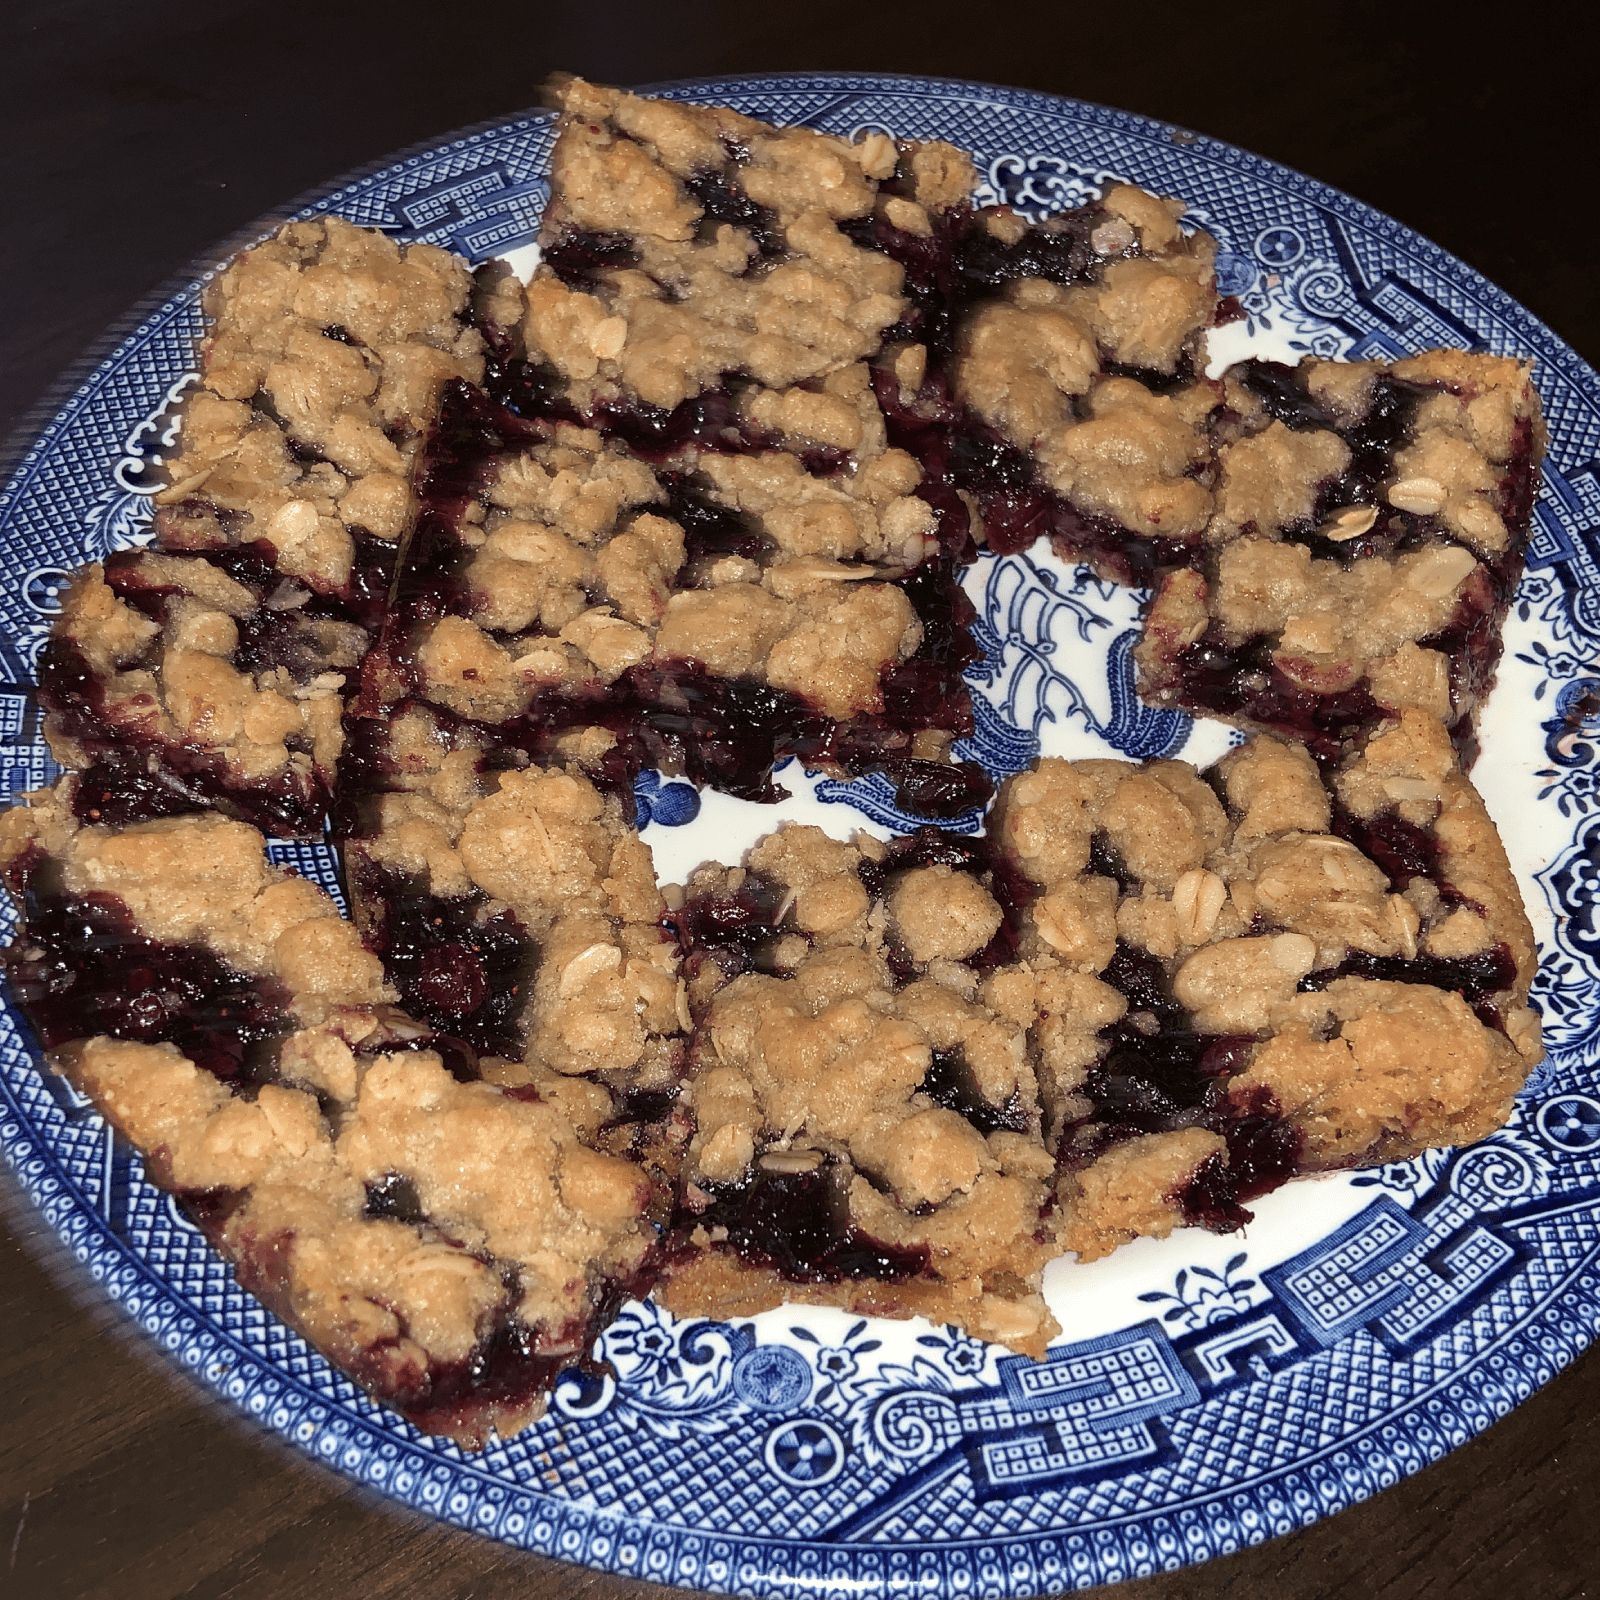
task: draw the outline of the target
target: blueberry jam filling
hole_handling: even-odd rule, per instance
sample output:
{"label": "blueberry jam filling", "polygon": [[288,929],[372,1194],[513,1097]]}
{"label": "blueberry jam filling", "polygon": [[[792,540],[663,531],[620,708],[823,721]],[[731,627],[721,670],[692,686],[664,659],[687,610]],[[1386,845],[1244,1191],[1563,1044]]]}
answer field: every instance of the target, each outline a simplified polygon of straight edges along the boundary
{"label": "blueberry jam filling", "polygon": [[837,1283],[848,1278],[896,1282],[916,1277],[928,1268],[927,1248],[901,1248],[874,1239],[849,1225],[847,1200],[831,1166],[804,1173],[769,1172],[758,1167],[746,1181],[731,1185],[703,1185],[701,1192],[710,1198],[700,1211],[681,1205],[674,1229],[679,1251],[689,1253],[687,1234],[696,1229],[723,1230],[727,1245],[747,1265],[774,1270],[787,1281],[802,1283]]}
{"label": "blueberry jam filling", "polygon": [[407,1009],[447,1036],[480,1053],[520,1058],[522,1049],[518,1021],[531,991],[538,950],[509,909],[484,915],[485,895],[473,894],[447,898],[432,894],[411,877],[368,865],[362,869],[363,903],[378,908],[363,937],[380,959]]}
{"label": "blueberry jam filling", "polygon": [[1090,1071],[1080,1092],[1092,1102],[1093,1112],[1070,1136],[1062,1155],[1068,1166],[1084,1165],[1112,1146],[1138,1136],[1197,1128],[1222,1135],[1229,1160],[1207,1162],[1175,1198],[1188,1222],[1225,1232],[1251,1219],[1243,1204],[1295,1176],[1303,1139],[1299,1130],[1282,1118],[1270,1094],[1260,1089],[1241,1101],[1228,1095],[1228,1081],[1249,1064],[1256,1042],[1253,1038],[1196,1033],[1172,994],[1165,969],[1155,957],[1121,940],[1101,979],[1126,997],[1128,1015],[1099,1032],[1108,1047],[1104,1058]]}
{"label": "blueberry jam filling", "polygon": [[872,372],[874,390],[885,419],[889,444],[914,456],[924,475],[918,494],[950,518],[966,519],[965,502],[975,505],[987,547],[1001,555],[1019,553],[1046,537],[1059,557],[1084,560],[1101,575],[1123,584],[1150,587],[1163,568],[1193,563],[1194,542],[1136,534],[1109,517],[1079,509],[1043,483],[1028,456],[951,396],[945,374],[933,373],[910,404],[903,402],[893,373],[881,367]]}
{"label": "blueberry jam filling", "polygon": [[1467,903],[1444,876],[1443,852],[1435,832],[1408,821],[1396,811],[1382,812],[1364,820],[1355,816],[1342,805],[1334,805],[1331,828],[1335,835],[1348,841],[1383,870],[1395,891],[1402,891],[1419,877],[1435,884],[1446,904],[1458,905]]}
{"label": "blueberry jam filling", "polygon": [[[754,427],[739,409],[739,386],[728,381],[689,397],[670,410],[641,401],[602,397],[584,419],[605,437],[617,440],[642,459],[658,464],[692,449],[727,454],[755,454],[783,449],[783,437]],[[806,471],[816,476],[833,476],[848,465],[848,453],[835,447],[815,445],[794,452]]]}
{"label": "blueberry jam filling", "polygon": [[1442,958],[1423,955],[1409,958],[1384,956],[1352,949],[1338,966],[1313,972],[1300,981],[1301,992],[1319,991],[1340,977],[1353,976],[1374,980],[1422,984],[1461,995],[1482,1024],[1503,1033],[1504,1019],[1490,997],[1510,990],[1516,982],[1515,960],[1507,945],[1502,943],[1464,957]]}
{"label": "blueberry jam filling", "polygon": [[894,782],[896,806],[913,816],[954,818],[986,805],[994,793],[994,784],[980,765],[970,761],[949,764],[892,757],[876,762],[876,770]]}
{"label": "blueberry jam filling", "polygon": [[542,245],[540,258],[569,289],[589,290],[607,273],[632,268],[638,264],[638,251],[628,234],[591,231],[570,230],[558,238]]}
{"label": "blueberry jam filling", "polygon": [[776,212],[751,200],[727,169],[712,169],[691,175],[684,185],[703,209],[696,237],[703,241],[713,240],[718,227],[729,224],[748,233],[763,258],[773,258],[787,253],[788,246]]}
{"label": "blueberry jam filling", "polygon": [[[539,1397],[549,1392],[562,1372],[581,1363],[570,1346],[554,1352],[540,1349],[538,1336],[518,1319],[502,1313],[468,1358],[454,1363],[431,1363],[418,1387],[406,1393],[384,1396],[410,1421],[425,1433],[458,1433],[463,1422],[488,1409],[513,1412],[536,1404]],[[597,1314],[585,1334],[585,1343],[606,1324]],[[381,1372],[382,1362],[373,1364]]]}
{"label": "blueberry jam filling", "polygon": [[1219,1232],[1231,1232],[1253,1220],[1244,1203],[1271,1192],[1298,1172],[1303,1140],[1302,1132],[1281,1118],[1275,1098],[1265,1088],[1256,1088],[1242,1101],[1230,1101],[1229,1115],[1220,1130],[1227,1144],[1225,1163],[1220,1154],[1204,1161],[1174,1198],[1186,1219],[1193,1225]]}
{"label": "blueberry jam filling", "polygon": [[55,635],[44,646],[38,672],[40,701],[51,715],[51,731],[77,745],[89,759],[79,777],[73,796],[74,815],[85,824],[114,826],[210,810],[236,817],[275,837],[319,836],[330,800],[327,787],[319,776],[290,766],[274,777],[252,782],[239,779],[219,753],[165,739],[108,715],[106,684],[71,640]]}
{"label": "blueberry jam filling", "polygon": [[772,553],[771,543],[745,515],[718,504],[697,485],[691,473],[663,471],[656,476],[668,495],[665,515],[684,531],[686,553],[682,586],[694,588],[708,567],[716,561],[732,555],[763,563]]}
{"label": "blueberry jam filling", "polygon": [[667,925],[679,942],[690,976],[699,972],[707,959],[715,963],[727,981],[750,971],[771,972],[775,971],[774,949],[779,940],[796,932],[780,927],[791,899],[783,885],[759,873],[746,872],[738,888],[731,893],[691,895],[681,908],[669,914]]}
{"label": "blueberry jam filling", "polygon": [[1030,1127],[1029,1118],[1019,1093],[1015,1091],[1007,1103],[997,1106],[983,1097],[963,1052],[959,1049],[934,1051],[929,1069],[919,1088],[936,1106],[955,1111],[985,1136],[998,1131],[1027,1133]]}
{"label": "blueberry jam filling", "polygon": [[367,1183],[365,1187],[366,1199],[364,1215],[372,1220],[391,1220],[414,1225],[424,1221],[424,1213],[414,1183],[402,1174],[391,1172],[379,1181]]}
{"label": "blueberry jam filling", "polygon": [[[881,214],[840,222],[840,228],[859,246],[879,250],[901,265],[905,273],[903,292],[910,305],[899,323],[885,334],[886,342],[909,340],[924,344],[940,365],[954,356],[960,324],[978,301],[992,299],[1010,283],[1026,279],[1043,279],[1062,285],[1086,283],[1112,258],[1099,255],[1089,242],[1091,233],[1109,215],[1096,203],[1028,226],[1012,241],[991,233],[983,214],[963,206],[933,216],[930,234],[915,234],[897,227]],[[886,191],[908,187],[904,180],[884,186]]]}
{"label": "blueberry jam filling", "polygon": [[168,944],[139,935],[124,903],[107,893],[71,894],[59,886],[57,869],[38,862],[21,868],[26,935],[4,952],[4,967],[15,999],[29,1017],[44,1050],[98,1035],[147,1044],[171,1043],[198,1066],[222,1080],[242,1087],[268,1081],[275,1075],[275,1045],[292,1030],[285,996],[273,982],[237,971],[204,946]]}
{"label": "blueberry jam filling", "polygon": [[1223,642],[1221,630],[1215,625],[1176,656],[1173,673],[1180,703],[1226,718],[1238,716],[1303,744],[1322,763],[1338,761],[1352,732],[1378,721],[1384,714],[1364,680],[1347,689],[1323,694],[1294,682],[1272,659],[1273,642],[1262,636],[1235,647]]}

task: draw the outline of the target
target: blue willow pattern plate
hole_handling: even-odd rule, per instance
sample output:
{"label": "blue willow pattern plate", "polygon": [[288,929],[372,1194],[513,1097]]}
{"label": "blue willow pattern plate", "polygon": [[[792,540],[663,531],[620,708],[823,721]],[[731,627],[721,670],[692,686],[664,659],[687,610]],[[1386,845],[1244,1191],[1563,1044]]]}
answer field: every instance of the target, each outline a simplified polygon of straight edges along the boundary
{"label": "blue willow pattern plate", "polygon": [[[1223,1239],[1189,1229],[1086,1267],[1058,1261],[1045,1282],[1065,1334],[1040,1364],[922,1323],[873,1322],[818,1308],[782,1308],[734,1325],[676,1321],[650,1305],[630,1304],[602,1341],[612,1376],[565,1378],[541,1424],[476,1456],[421,1434],[372,1403],[256,1303],[75,1092],[39,1070],[31,1042],[9,1013],[0,1018],[0,1142],[23,1186],[96,1280],[196,1379],[314,1458],[410,1506],[497,1539],[621,1574],[723,1592],[771,1596],[1032,1595],[1179,1567],[1294,1529],[1377,1491],[1462,1443],[1553,1376],[1600,1328],[1600,926],[1600,715],[1600,379],[1536,319],[1462,264],[1380,214],[1266,160],[1131,115],[1033,94],[964,84],[866,75],[800,75],[676,85],[668,93],[850,135],[871,128],[949,140],[975,151],[987,198],[1034,212],[1073,204],[1111,178],[1183,196],[1220,243],[1219,278],[1248,314],[1213,342],[1213,356],[1393,356],[1443,342],[1534,355],[1552,438],[1534,537],[1475,773],[1504,829],[1544,950],[1537,990],[1550,1051],[1507,1128],[1482,1144],[1368,1172],[1297,1183],[1262,1202],[1248,1231]],[[173,440],[200,323],[196,282],[151,311],[63,405],[0,496],[0,784],[16,792],[52,779],[27,684],[70,568],[149,538],[158,460]],[[972,672],[980,725],[965,750],[1000,775],[1038,753],[1216,756],[1228,731],[1138,704],[1129,662],[1138,598],[1040,554],[979,562],[967,578],[988,659]],[[551,140],[550,118],[536,114],[455,137],[319,195],[301,214],[331,210],[395,235],[530,269]],[[663,878],[737,849],[785,815],[886,832],[900,823],[887,785],[835,783],[789,768],[786,805],[759,809],[646,773],[638,794]],[[275,856],[337,889],[325,846],[273,845]]]}

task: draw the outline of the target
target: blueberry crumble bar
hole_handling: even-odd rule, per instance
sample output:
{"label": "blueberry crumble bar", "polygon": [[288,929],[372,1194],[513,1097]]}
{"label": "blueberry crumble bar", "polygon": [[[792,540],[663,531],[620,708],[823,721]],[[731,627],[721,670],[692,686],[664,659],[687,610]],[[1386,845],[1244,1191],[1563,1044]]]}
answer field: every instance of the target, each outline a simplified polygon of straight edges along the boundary
{"label": "blueberry crumble bar", "polygon": [[321,835],[342,745],[343,699],[383,613],[397,543],[415,512],[410,477],[445,381],[482,376],[482,339],[465,319],[472,282],[464,263],[428,245],[400,248],[377,233],[332,218],[289,225],[230,264],[204,293],[212,329],[201,350],[201,383],[189,400],[169,488],[160,494],[152,547],[118,552],[80,574],[40,665],[40,694],[56,759],[82,774],[73,797],[82,821],[116,823],[216,809],[282,837]]}
{"label": "blueberry crumble bar", "polygon": [[[1059,1245],[1089,1260],[1140,1233],[1165,1234],[1178,1221],[1228,1229],[1248,1218],[1241,1204],[1297,1173],[1404,1159],[1431,1145],[1471,1142],[1499,1126],[1541,1051],[1538,1016],[1526,1003],[1537,959],[1532,935],[1497,832],[1457,761],[1442,723],[1408,710],[1330,775],[1302,747],[1259,735],[1203,775],[1183,763],[1046,762],[1007,783],[989,825],[993,846],[1032,886],[1021,912],[1019,954],[1035,975],[1040,1078],[1060,1167],[1056,1229]],[[1069,1004],[1046,998],[1048,981],[1076,985]]]}
{"label": "blueberry crumble bar", "polygon": [[176,1194],[249,1288],[373,1394],[421,1426],[475,1448],[537,1417],[556,1373],[581,1357],[624,1297],[647,1288],[655,1235],[647,1220],[655,1184],[638,1163],[599,1148],[598,1132],[614,1114],[610,1094],[588,1078],[473,1058],[459,1044],[400,1009],[381,963],[318,887],[267,865],[259,832],[213,813],[107,827],[77,823],[71,780],[0,819],[0,869],[24,911],[24,934],[6,955],[7,974],[54,1065],[143,1153],[150,1177]]}
{"label": "blueberry crumble bar", "polygon": [[[770,769],[789,755],[837,772],[888,771],[918,813],[955,816],[988,798],[990,786],[978,767],[950,760],[950,745],[973,724],[961,670],[977,656],[953,564],[926,535],[927,505],[906,492],[918,479],[910,459],[882,450],[849,478],[850,491],[807,477],[783,451],[742,459],[744,505],[760,507],[765,519],[720,500],[710,475],[645,462],[593,428],[519,417],[477,389],[452,382],[419,474],[420,517],[400,559],[395,598],[353,710],[364,786],[386,780],[385,732],[399,706],[418,705],[463,731],[472,728],[510,760],[551,760],[581,745],[592,777],[626,800],[638,770],[654,766],[748,799],[777,799]],[[772,527],[840,524],[853,532],[832,545],[785,551]]]}
{"label": "blueberry crumble bar", "polygon": [[865,835],[843,844],[813,827],[789,826],[761,841],[737,869],[706,866],[689,883],[673,916],[686,950],[695,1031],[685,1097],[695,1120],[659,1299],[678,1314],[728,1317],[796,1299],[884,1315],[926,1315],[1039,1356],[1057,1327],[1038,1290],[1039,1276],[1054,1248],[1045,1216],[1054,1164],[1043,1140],[1044,1114],[1022,1022],[985,988],[1015,942],[985,852],[974,843],[930,827],[888,846]]}
{"label": "blueberry crumble bar", "polygon": [[1136,652],[1141,693],[1149,700],[1284,733],[1327,759],[1392,712],[1411,707],[1446,722],[1470,761],[1477,711],[1494,678],[1505,616],[1524,564],[1544,432],[1527,362],[1438,349],[1395,363],[1306,361],[1298,367],[1249,360],[1223,375],[1224,404],[1214,423],[1216,501],[1194,561],[1163,576]]}
{"label": "blueberry crumble bar", "polygon": [[[568,81],[532,280],[328,219],[291,224],[229,265],[205,293],[210,329],[152,542],[84,570],[41,661],[40,695],[64,780],[0,819],[0,871],[23,916],[4,970],[51,1063],[95,1103],[264,1301],[380,1401],[471,1448],[526,1426],[628,1295],[652,1293],[680,1315],[734,1317],[790,1300],[947,1321],[1037,1357],[1059,1330],[1039,1288],[1045,1264],[1193,1224],[1226,1231],[1288,1176],[1395,1160],[1498,1127],[1540,1051],[1532,936],[1494,826],[1464,774],[1527,539],[1543,431],[1525,363],[1445,350],[1389,364],[1248,361],[1207,379],[1205,333],[1232,314],[1216,293],[1213,241],[1169,201],[1127,184],[1042,221],[976,203],[972,159],[943,143],[840,138]],[[747,800],[776,801],[775,763],[889,777],[912,816],[950,820],[988,803],[994,784],[953,748],[974,723],[963,671],[981,655],[958,578],[980,547],[1015,553],[1040,538],[1107,577],[1156,589],[1136,657],[1146,699],[1232,720],[1254,735],[1208,773],[1179,762],[1043,761],[1005,783],[976,838],[926,826],[892,842],[784,824],[743,857],[663,888],[634,822],[634,778],[653,767]],[[339,842],[352,914],[265,856],[265,836],[319,838]]]}

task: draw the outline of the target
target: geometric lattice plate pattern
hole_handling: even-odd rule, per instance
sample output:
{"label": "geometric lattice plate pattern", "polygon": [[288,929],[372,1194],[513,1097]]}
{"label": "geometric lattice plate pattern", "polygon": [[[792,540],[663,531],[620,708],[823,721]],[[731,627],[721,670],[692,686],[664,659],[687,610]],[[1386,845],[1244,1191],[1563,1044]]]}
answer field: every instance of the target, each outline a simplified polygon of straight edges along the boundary
{"label": "geometric lattice plate pattern", "polygon": [[[1533,538],[1474,775],[1503,831],[1543,948],[1537,1003],[1550,1051],[1507,1128],[1482,1144],[1376,1170],[1296,1182],[1262,1201],[1245,1233],[1144,1239],[1091,1266],[1056,1262],[1045,1283],[1064,1334],[1040,1364],[935,1327],[787,1306],[733,1325],[676,1321],[650,1304],[630,1304],[602,1340],[611,1375],[563,1379],[542,1422],[473,1456],[382,1410],[260,1307],[74,1091],[45,1074],[18,1018],[0,1017],[0,1141],[20,1181],[66,1244],[151,1338],[205,1385],[319,1462],[441,1520],[580,1564],[704,1590],[770,1596],[1033,1595],[1175,1568],[1289,1531],[1373,1493],[1458,1446],[1547,1381],[1600,1331],[1600,676],[1600,378],[1533,316],[1459,261],[1367,206],[1254,155],[1132,115],[1021,91],[879,75],[784,75],[673,85],[663,92],[850,136],[869,129],[948,140],[975,152],[987,199],[1035,213],[1077,204],[1113,179],[1180,196],[1219,242],[1218,277],[1248,315],[1211,340],[1215,366],[1247,354],[1392,358],[1441,343],[1533,356],[1551,437]],[[53,778],[28,685],[69,569],[150,537],[152,496],[191,373],[202,277],[148,314],[64,404],[0,494],[0,785],[17,792]],[[1230,732],[1137,702],[1130,659],[1140,597],[1037,553],[979,560],[967,577],[988,659],[972,671],[979,730],[959,751],[1004,776],[1044,753],[1213,760]],[[297,214],[331,213],[530,271],[553,127],[542,112],[462,134],[320,193]],[[804,817],[839,835],[904,826],[881,779],[841,785],[789,766],[781,807],[756,807],[646,773],[639,807],[664,880],[714,854],[726,862],[782,816]],[[337,889],[331,855],[320,845],[280,845],[279,856]]]}

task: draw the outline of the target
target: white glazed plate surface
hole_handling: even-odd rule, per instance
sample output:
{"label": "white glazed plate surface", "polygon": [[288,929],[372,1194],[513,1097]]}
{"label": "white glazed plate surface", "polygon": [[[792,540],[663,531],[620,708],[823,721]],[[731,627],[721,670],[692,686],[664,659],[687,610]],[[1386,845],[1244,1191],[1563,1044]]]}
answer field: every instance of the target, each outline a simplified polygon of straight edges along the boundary
{"label": "white glazed plate surface", "polygon": [[[1505,835],[1544,953],[1536,990],[1551,1056],[1524,1091],[1511,1126],[1479,1145],[1369,1172],[1295,1183],[1264,1200],[1243,1234],[1144,1240],[1091,1267],[1054,1263],[1045,1286],[1065,1333],[1039,1365],[945,1329],[787,1306],[735,1325],[676,1321],[650,1305],[629,1304],[600,1345],[615,1378],[564,1378],[542,1423],[476,1456],[422,1434],[372,1402],[236,1286],[229,1270],[78,1095],[47,1074],[14,1014],[0,1014],[0,1144],[23,1186],[86,1269],[195,1378],[310,1456],[403,1503],[487,1536],[609,1571],[707,1590],[773,1596],[1029,1596],[1175,1568],[1292,1530],[1375,1492],[1461,1444],[1553,1376],[1600,1330],[1600,936],[1594,906],[1600,866],[1600,677],[1600,378],[1531,315],[1460,262],[1362,204],[1260,158],[1144,119],[1047,96],[950,82],[866,75],[786,75],[676,85],[670,94],[847,135],[868,129],[947,139],[976,153],[986,198],[1037,213],[1076,204],[1110,180],[1182,196],[1220,244],[1219,278],[1248,314],[1212,341],[1213,358],[1392,357],[1442,343],[1533,356],[1552,437],[1531,548],[1474,774]],[[0,493],[0,784],[24,791],[54,778],[29,695],[34,662],[72,568],[149,538],[160,456],[171,447],[201,325],[197,281],[152,311],[67,401]],[[1003,775],[1037,754],[1216,757],[1229,731],[1138,704],[1128,662],[1139,597],[1038,553],[979,561],[967,578],[989,659],[970,674],[981,717],[968,753]],[[324,192],[296,214],[331,213],[530,271],[553,129],[533,115],[460,135]],[[805,817],[839,834],[904,827],[880,779],[843,786],[788,766],[786,804],[759,808],[646,774],[637,792],[663,880],[712,855],[728,861],[782,817]],[[338,891],[325,846],[272,845],[273,856]]]}

